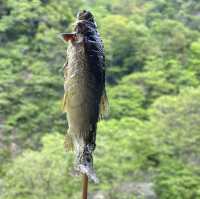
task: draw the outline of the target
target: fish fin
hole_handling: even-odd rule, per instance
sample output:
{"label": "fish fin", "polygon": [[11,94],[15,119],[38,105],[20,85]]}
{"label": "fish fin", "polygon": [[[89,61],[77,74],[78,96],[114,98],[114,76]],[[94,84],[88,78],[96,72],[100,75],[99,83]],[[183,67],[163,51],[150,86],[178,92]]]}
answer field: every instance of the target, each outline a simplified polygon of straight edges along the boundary
{"label": "fish fin", "polygon": [[68,98],[67,93],[65,93],[62,101],[62,110],[63,112],[67,112],[68,102]]}
{"label": "fish fin", "polygon": [[70,134],[68,132],[65,136],[65,138],[64,145],[66,150],[69,151],[73,151],[74,147],[72,138]]}
{"label": "fish fin", "polygon": [[100,119],[102,119],[103,116],[107,116],[109,112],[109,106],[108,99],[106,93],[106,91],[104,90],[100,100],[99,111],[100,109],[99,114]]}
{"label": "fish fin", "polygon": [[94,169],[90,168],[89,167],[82,164],[77,165],[75,168],[74,168],[70,170],[70,175],[75,177],[79,177],[82,174],[86,174],[89,178],[91,180],[96,184],[100,183],[99,182],[99,180],[97,176],[96,175],[96,171],[95,173]]}
{"label": "fish fin", "polygon": [[96,184],[100,183],[99,182],[99,179],[97,177],[95,172],[93,168],[90,168],[90,167],[83,164],[81,164],[80,163],[79,168],[80,173],[85,174],[90,178],[88,179],[90,179]]}
{"label": "fish fin", "polygon": [[94,170],[93,163],[93,156],[92,154],[94,150],[93,145],[87,144],[87,145],[79,147],[79,149],[80,150],[76,151],[76,158],[74,166],[74,173],[75,175],[86,174],[89,178],[90,179],[96,183],[100,182],[99,181],[96,175],[95,168]]}

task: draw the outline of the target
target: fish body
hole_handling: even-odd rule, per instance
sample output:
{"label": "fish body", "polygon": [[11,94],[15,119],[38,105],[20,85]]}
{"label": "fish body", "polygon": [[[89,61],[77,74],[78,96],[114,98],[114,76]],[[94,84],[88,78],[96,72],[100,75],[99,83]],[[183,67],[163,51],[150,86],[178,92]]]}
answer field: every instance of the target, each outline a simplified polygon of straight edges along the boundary
{"label": "fish body", "polygon": [[65,92],[64,99],[64,109],[67,113],[68,126],[67,143],[73,147],[76,153],[75,170],[78,173],[86,173],[93,181],[97,182],[96,175],[93,166],[93,159],[92,154],[95,149],[96,143],[96,135],[97,123],[101,114],[102,110],[106,103],[105,80],[104,56],[103,45],[99,35],[97,31],[95,23],[89,19],[82,17],[79,13],[75,27],[75,31],[74,36],[70,35],[67,39],[69,43],[67,51],[67,62],[64,68],[64,88]]}

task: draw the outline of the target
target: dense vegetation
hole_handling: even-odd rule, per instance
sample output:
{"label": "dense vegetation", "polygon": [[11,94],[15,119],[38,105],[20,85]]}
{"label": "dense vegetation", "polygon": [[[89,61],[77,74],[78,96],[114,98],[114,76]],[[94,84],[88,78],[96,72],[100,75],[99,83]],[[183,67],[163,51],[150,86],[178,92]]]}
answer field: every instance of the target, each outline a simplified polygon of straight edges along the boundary
{"label": "dense vegetation", "polygon": [[120,186],[125,183],[140,182],[151,183],[158,199],[200,199],[200,148],[199,144],[200,136],[200,10],[200,4],[198,0],[112,0],[56,0],[0,0],[0,135],[0,199],[62,199],[66,198],[77,199],[80,195],[80,178],[71,178],[68,171],[72,162],[72,156],[64,151],[64,136],[67,126],[64,115],[61,111],[61,101],[63,93],[63,70],[62,66],[65,60],[66,45],[58,37],[59,32],[70,32],[74,18],[78,10],[84,8],[91,10],[95,14],[100,33],[105,44],[107,75],[107,89],[110,107],[110,113],[106,120],[100,122],[98,127],[97,146],[95,154],[95,165],[101,183],[90,187],[91,192],[101,191],[106,193],[108,199],[130,199],[137,198],[137,194],[120,191]]}

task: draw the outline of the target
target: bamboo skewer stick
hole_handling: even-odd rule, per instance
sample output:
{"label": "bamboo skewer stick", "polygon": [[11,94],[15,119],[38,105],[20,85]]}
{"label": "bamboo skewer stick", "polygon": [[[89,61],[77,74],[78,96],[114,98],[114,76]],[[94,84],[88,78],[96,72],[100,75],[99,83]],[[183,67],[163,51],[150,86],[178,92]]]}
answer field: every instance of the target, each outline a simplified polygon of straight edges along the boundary
{"label": "bamboo skewer stick", "polygon": [[87,198],[88,192],[88,176],[85,174],[83,174],[83,186],[82,199],[87,199],[88,197]]}

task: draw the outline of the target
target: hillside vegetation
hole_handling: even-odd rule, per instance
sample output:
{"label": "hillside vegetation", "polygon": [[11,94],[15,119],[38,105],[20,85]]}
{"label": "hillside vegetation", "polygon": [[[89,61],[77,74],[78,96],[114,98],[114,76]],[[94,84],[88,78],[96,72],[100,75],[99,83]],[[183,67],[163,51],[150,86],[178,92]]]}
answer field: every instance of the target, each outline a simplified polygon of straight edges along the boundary
{"label": "hillside vegetation", "polygon": [[100,0],[0,0],[0,7],[0,173],[0,199],[75,199],[80,198],[81,183],[79,178],[74,178],[69,175],[69,170],[72,163],[72,154],[64,151],[64,137],[67,127],[66,117],[61,110],[61,103],[63,92],[63,65],[65,61],[67,44],[63,43],[57,35],[62,32],[70,32],[78,9],[89,9],[95,16],[101,36],[104,42],[106,57],[106,72],[107,90],[110,108],[110,115],[98,124],[97,147],[95,152],[94,163],[101,183],[97,185],[91,184],[90,189],[91,194],[100,191],[106,194],[106,199],[124,199],[149,198],[143,193],[139,195],[133,191],[119,191],[122,184],[141,183],[152,184],[152,189],[158,199],[200,199],[200,193],[200,82],[200,2],[196,0]]}

